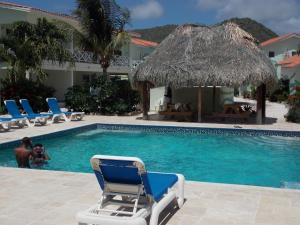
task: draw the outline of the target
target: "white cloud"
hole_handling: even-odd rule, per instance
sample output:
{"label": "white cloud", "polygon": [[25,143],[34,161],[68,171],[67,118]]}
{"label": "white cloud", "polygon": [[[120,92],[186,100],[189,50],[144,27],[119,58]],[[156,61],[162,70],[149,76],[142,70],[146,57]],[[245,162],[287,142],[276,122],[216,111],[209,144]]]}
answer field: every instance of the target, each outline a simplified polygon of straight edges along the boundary
{"label": "white cloud", "polygon": [[204,11],[210,10],[215,11],[217,19],[227,19],[233,17],[249,17],[263,23],[268,26],[275,31],[279,33],[292,32],[300,32],[300,0],[197,0],[197,4],[200,9]]}
{"label": "white cloud", "polygon": [[158,18],[162,16],[164,12],[164,10],[162,6],[158,1],[154,0],[148,0],[143,3],[138,5],[137,5],[131,9],[131,15],[133,19],[143,20],[148,19]]}

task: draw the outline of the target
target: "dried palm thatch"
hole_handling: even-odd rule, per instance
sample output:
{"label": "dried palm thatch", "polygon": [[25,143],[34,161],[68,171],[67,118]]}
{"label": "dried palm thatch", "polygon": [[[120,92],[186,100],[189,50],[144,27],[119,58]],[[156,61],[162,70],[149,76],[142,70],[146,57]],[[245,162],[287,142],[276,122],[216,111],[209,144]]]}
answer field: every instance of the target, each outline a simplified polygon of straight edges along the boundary
{"label": "dried palm thatch", "polygon": [[275,78],[275,71],[273,65],[258,46],[256,41],[250,34],[243,30],[233,23],[228,23],[223,25],[209,27],[205,26],[184,25],[179,27],[163,41],[151,55],[133,72],[131,77],[133,82],[142,81],[150,81],[156,86],[160,86],[169,85],[175,87],[208,86],[218,86],[239,87],[242,85],[251,84],[257,86],[262,83],[269,84],[274,84]]}

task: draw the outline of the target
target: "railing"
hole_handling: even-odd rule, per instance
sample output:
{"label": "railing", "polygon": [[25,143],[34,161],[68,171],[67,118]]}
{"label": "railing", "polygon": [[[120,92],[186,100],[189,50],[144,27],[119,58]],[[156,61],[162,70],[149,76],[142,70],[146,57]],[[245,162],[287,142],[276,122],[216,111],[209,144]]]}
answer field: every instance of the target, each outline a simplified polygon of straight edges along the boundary
{"label": "railing", "polygon": [[[93,53],[85,51],[75,50],[74,51],[73,55],[75,62],[90,63],[95,64],[99,64],[99,60],[95,57]],[[129,58],[125,56],[117,56],[111,63],[112,66],[123,66],[128,67],[129,65]]]}
{"label": "railing", "polygon": [[74,50],[73,55],[73,59],[74,57],[75,62],[92,63],[97,64],[98,62],[97,63],[97,58],[95,58],[94,54],[90,52],[84,51]]}
{"label": "railing", "polygon": [[140,64],[144,62],[144,60],[132,60],[130,68],[132,69],[130,70],[133,70],[137,68]]}
{"label": "railing", "polygon": [[130,65],[129,61],[130,61],[128,57],[124,56],[117,56],[111,63],[112,66],[125,66],[129,67],[129,63]]}

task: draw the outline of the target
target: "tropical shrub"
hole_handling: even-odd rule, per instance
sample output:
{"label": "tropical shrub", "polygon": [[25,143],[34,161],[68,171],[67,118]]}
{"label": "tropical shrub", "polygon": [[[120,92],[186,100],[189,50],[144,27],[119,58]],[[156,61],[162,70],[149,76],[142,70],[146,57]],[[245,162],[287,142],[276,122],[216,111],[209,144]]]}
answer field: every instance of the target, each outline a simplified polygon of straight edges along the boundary
{"label": "tropical shrub", "polygon": [[0,105],[0,115],[4,114],[5,112],[5,108],[3,104],[3,102],[1,102]]}
{"label": "tropical shrub", "polygon": [[92,96],[90,95],[89,88],[87,87],[76,85],[75,86],[68,88],[67,92],[65,95],[65,102],[68,107],[74,111],[83,111],[87,113],[91,112],[92,111],[90,101],[92,100]]}
{"label": "tropical shrub", "polygon": [[31,80],[25,79],[18,79],[17,81],[13,82],[7,79],[3,79],[2,81],[1,79],[1,95],[3,102],[4,100],[13,99],[17,101],[15,102],[19,102],[20,99],[25,98],[29,100],[32,107],[36,112],[47,111],[48,109],[46,101],[46,98],[49,97],[53,96],[55,89],[51,87],[49,87],[39,82]]}
{"label": "tropical shrub", "polygon": [[289,109],[288,113],[285,115],[286,121],[291,122],[300,122],[300,104],[294,104],[290,106]]}
{"label": "tropical shrub", "polygon": [[285,80],[281,79],[278,82],[278,86],[275,90],[271,92],[269,97],[269,101],[274,102],[282,102],[287,100],[289,95],[289,80]]}
{"label": "tropical shrub", "polygon": [[68,89],[68,91],[65,96],[66,106],[76,111],[80,110],[89,113],[114,114],[123,114],[135,111],[140,99],[138,91],[132,89],[129,81],[123,80],[114,79],[110,80],[104,76],[99,76],[96,82],[89,86],[74,86]]}
{"label": "tropical shrub", "polygon": [[105,99],[102,103],[102,108],[101,106],[100,111],[103,113],[107,113],[111,114],[114,113],[118,114],[122,114],[130,112],[135,111],[140,99],[139,94],[137,91],[132,89],[130,84],[129,81],[125,80],[112,80],[111,83],[112,90],[113,90],[110,96]]}

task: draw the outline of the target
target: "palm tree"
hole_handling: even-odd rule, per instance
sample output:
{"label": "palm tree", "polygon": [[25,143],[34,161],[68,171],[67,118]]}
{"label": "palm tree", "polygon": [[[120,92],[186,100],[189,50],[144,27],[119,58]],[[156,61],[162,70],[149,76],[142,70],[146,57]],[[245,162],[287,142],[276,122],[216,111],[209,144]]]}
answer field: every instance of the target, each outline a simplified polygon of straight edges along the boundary
{"label": "palm tree", "polygon": [[0,59],[8,64],[8,73],[11,81],[25,78],[26,72],[30,72],[36,74],[39,81],[46,77],[47,74],[42,69],[42,64],[44,60],[48,60],[62,64],[66,62],[71,62],[73,61],[71,53],[63,46],[68,40],[67,32],[57,26],[53,23],[44,18],[39,18],[36,24],[31,24],[27,22],[15,22],[9,30],[8,28],[7,36],[1,39],[0,42],[3,46],[0,50]]}
{"label": "palm tree", "polygon": [[125,25],[129,22],[129,11],[120,7],[116,4],[115,0],[77,0],[78,5],[77,9],[74,14],[79,18],[83,32],[81,40],[82,46],[85,50],[93,52],[95,56],[100,63],[103,70],[103,75],[108,77],[107,70],[115,56],[115,53],[121,49],[123,45],[129,41],[130,37],[124,30]]}

